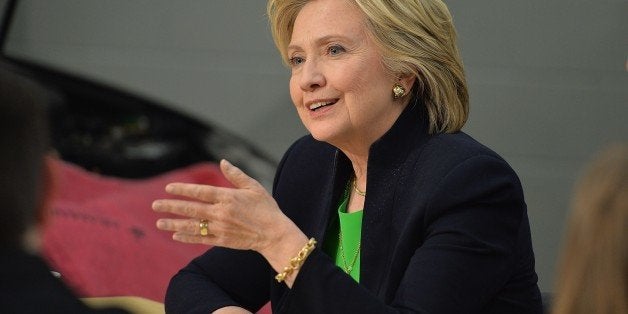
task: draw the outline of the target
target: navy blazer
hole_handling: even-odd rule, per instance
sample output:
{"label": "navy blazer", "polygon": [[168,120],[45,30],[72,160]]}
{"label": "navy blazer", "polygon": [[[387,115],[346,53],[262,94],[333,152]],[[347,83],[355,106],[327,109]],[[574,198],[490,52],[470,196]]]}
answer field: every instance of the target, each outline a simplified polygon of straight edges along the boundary
{"label": "navy blazer", "polygon": [[[237,305],[255,311],[270,299],[274,313],[542,313],[541,300],[537,284],[528,218],[520,182],[511,167],[499,156],[464,133],[428,135],[427,115],[423,106],[409,105],[388,132],[372,145],[368,159],[367,195],[364,204],[360,277],[359,284],[346,274],[318,247],[305,261],[291,289],[273,280],[275,272],[257,252],[214,248],[190,263],[171,280],[165,301],[166,311],[174,313],[205,313],[227,305]],[[301,229],[308,237],[314,237],[322,243],[329,225],[335,222],[341,194],[352,174],[352,167],[347,157],[335,147],[306,136],[292,145],[283,158],[278,168],[272,192],[280,207]]]}

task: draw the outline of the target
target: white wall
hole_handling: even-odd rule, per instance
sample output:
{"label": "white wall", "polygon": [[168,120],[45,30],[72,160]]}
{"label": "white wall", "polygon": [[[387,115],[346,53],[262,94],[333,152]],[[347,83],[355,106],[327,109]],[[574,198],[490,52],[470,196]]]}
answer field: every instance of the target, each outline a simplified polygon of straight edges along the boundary
{"label": "white wall", "polygon": [[[616,140],[628,141],[628,74],[625,69],[628,47],[627,0],[498,1],[478,1],[448,1],[457,26],[471,93],[471,118],[465,130],[504,156],[520,175],[526,194],[542,291],[551,291],[555,271],[554,266],[563,230],[563,223],[573,182],[584,163],[604,144]],[[24,22],[17,26],[7,51],[43,60],[139,92],[172,105],[207,122],[225,127],[253,141],[277,159],[293,140],[305,133],[292,107],[288,93],[288,71],[283,67],[271,41],[265,16],[265,0],[187,0],[181,1],[159,0],[72,0],[38,1],[32,0],[23,2],[20,13],[25,15]]]}

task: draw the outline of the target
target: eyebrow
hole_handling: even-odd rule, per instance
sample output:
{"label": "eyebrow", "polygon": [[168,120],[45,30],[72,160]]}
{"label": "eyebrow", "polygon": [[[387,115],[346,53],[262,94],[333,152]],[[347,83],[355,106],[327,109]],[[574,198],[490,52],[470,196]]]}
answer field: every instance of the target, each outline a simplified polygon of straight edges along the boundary
{"label": "eyebrow", "polygon": [[[335,34],[331,34],[319,38],[315,40],[316,45],[320,45],[323,43],[325,43],[339,39],[353,42],[346,36]],[[291,44],[287,46],[287,51],[294,50],[300,50],[301,46],[295,44]]]}

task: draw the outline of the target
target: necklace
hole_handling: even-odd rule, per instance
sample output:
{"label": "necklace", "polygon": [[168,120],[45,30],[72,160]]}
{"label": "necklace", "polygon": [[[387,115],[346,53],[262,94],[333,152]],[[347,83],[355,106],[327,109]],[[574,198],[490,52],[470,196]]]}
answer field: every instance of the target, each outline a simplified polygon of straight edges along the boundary
{"label": "necklace", "polygon": [[361,196],[365,197],[366,195],[366,191],[362,191],[358,189],[356,182],[357,180],[354,175],[353,184],[353,188],[356,193]]}
{"label": "necklace", "polygon": [[352,260],[350,264],[348,266],[342,242],[342,231],[340,227],[339,236],[339,243],[341,255],[343,262],[344,266],[343,269],[345,273],[350,274],[358,258],[361,247],[361,240],[358,244],[357,250],[356,250]]}

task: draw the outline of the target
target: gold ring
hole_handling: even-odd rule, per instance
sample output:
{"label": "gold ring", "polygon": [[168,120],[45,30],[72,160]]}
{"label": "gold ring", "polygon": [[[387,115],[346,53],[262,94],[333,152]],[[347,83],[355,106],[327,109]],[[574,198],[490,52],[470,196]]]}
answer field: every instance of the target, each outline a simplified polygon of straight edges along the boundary
{"label": "gold ring", "polygon": [[203,236],[207,236],[208,234],[208,220],[206,219],[201,219],[199,223],[200,231],[200,235]]}

